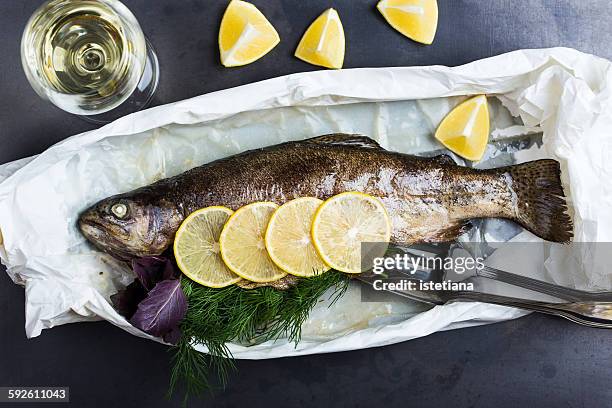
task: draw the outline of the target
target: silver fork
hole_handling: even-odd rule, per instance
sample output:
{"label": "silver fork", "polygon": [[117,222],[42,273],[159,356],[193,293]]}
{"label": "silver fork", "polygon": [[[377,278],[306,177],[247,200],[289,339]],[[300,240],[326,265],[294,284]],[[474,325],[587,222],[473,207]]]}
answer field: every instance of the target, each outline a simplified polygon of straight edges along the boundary
{"label": "silver fork", "polygon": [[[440,305],[451,302],[468,301],[474,301],[513,307],[559,316],[582,325],[601,328],[612,328],[612,292],[590,292],[564,287],[535,279],[485,266],[481,269],[476,271],[475,276],[491,279],[552,296],[569,301],[565,303],[551,303],[510,297],[479,292],[465,291],[453,292],[449,291],[397,290],[387,290],[387,292],[399,295],[417,301],[435,305]],[[390,271],[393,275],[391,279],[415,280],[429,282],[441,282],[445,280],[445,271],[433,269],[420,268],[409,273],[405,271]],[[428,245],[419,245],[411,247],[422,253],[440,256],[448,253],[448,248]],[[371,285],[381,276],[370,273],[357,275],[358,279]],[[405,247],[403,251],[419,257],[423,254],[415,254]]]}
{"label": "silver fork", "polygon": [[[551,296],[572,302],[612,302],[612,292],[590,292],[566,287],[547,282],[494,268],[485,265],[482,269],[476,268],[473,272],[473,276],[490,279]],[[450,246],[437,246],[425,244],[412,246],[421,252],[431,254],[438,256],[444,256],[450,252]],[[410,249],[403,249],[409,253],[411,253]],[[412,254],[418,256],[423,256],[420,254]]]}
{"label": "silver fork", "polygon": [[[387,290],[386,292],[398,295],[416,301],[434,305],[441,305],[453,302],[480,302],[518,308],[522,309],[561,317],[578,324],[591,327],[612,329],[612,302],[580,302],[558,303],[549,303],[476,292],[423,291],[415,290],[406,291],[400,290]],[[357,279],[372,285],[374,281],[370,275],[356,275]]]}

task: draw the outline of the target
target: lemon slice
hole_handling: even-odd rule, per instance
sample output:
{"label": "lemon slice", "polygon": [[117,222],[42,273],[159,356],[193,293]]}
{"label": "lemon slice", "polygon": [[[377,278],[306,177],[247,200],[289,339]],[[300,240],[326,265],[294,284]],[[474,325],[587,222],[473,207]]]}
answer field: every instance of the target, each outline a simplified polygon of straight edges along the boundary
{"label": "lemon slice", "polygon": [[389,242],[391,233],[391,224],[390,219],[382,202],[377,198],[358,192],[348,192],[334,196],[323,203],[315,214],[311,233],[316,250],[327,265],[339,271],[347,273],[362,273],[361,256],[361,244],[367,242],[385,243]]}
{"label": "lemon slice", "polygon": [[273,262],[282,269],[292,275],[303,277],[310,277],[328,271],[329,267],[322,261],[311,241],[311,225],[315,213],[323,201],[313,197],[304,197],[287,202],[275,211],[271,218],[266,231],[265,240],[266,247]]}
{"label": "lemon slice", "polygon": [[345,38],[342,24],[336,9],[330,8],[318,17],[309,27],[306,31],[296,49],[295,56],[300,59],[314,65],[337,69],[342,68],[345,54]]}
{"label": "lemon slice", "polygon": [[262,57],[275,47],[280,41],[278,33],[262,13],[252,4],[239,0],[232,0],[229,4],[222,19],[219,34],[219,45],[222,64],[227,67],[240,66],[251,63]]}
{"label": "lemon slice", "polygon": [[285,276],[287,273],[274,264],[267,252],[265,245],[264,237],[268,223],[274,211],[278,208],[277,204],[269,202],[257,202],[245,206],[239,209],[229,218],[220,235],[220,252],[223,260],[229,269],[241,277],[254,282],[263,283],[275,281]]}
{"label": "lemon slice", "polygon": [[456,107],[443,119],[435,133],[435,138],[443,144],[447,148],[460,156],[473,161],[477,161],[481,159],[485,152],[489,136],[489,113],[486,95],[479,95],[465,101]]}
{"label": "lemon slice", "polygon": [[432,44],[436,33],[438,18],[438,9],[436,0],[381,0],[377,6],[378,9],[390,25],[399,32],[415,41],[425,44]]}
{"label": "lemon slice", "polygon": [[177,231],[174,243],[174,254],[180,270],[189,278],[205,286],[217,288],[228,286],[239,281],[240,277],[229,270],[222,261],[219,251],[219,236],[224,225],[234,211],[220,206],[214,206],[201,209],[189,215],[181,225]]}

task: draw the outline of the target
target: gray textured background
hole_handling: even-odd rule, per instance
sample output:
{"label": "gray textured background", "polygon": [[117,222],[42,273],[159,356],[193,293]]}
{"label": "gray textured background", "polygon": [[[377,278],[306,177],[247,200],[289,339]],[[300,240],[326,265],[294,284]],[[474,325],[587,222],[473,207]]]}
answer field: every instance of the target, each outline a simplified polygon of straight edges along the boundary
{"label": "gray textured background", "polygon": [[[263,361],[241,361],[226,390],[194,402],[189,406],[291,406],[484,407],[612,407],[612,332],[579,327],[554,318],[532,315],[515,321],[431,335],[425,338],[382,348],[324,355]],[[126,0],[158,51],[162,72],[156,105],[275,76],[316,69],[291,56],[307,24],[330,5],[339,11],[347,35],[346,67],[369,67],[442,64],[457,65],[519,48],[567,46],[608,58],[612,57],[612,2],[605,0],[439,0],[440,22],[434,46],[419,46],[392,30],[375,10],[375,1],[339,0],[253,0],[279,31],[282,42],[265,58],[245,68],[225,69],[218,64],[217,28],[227,1],[181,0]],[[38,338],[26,341],[23,328],[24,292],[5,275],[0,277],[0,386],[63,385],[71,386],[72,407],[155,407],[180,406],[179,398],[163,400],[168,382],[169,365],[166,347],[130,336],[106,323],[68,325],[46,331]],[[36,0],[0,1],[0,164],[37,153],[63,138],[93,128],[89,124],[60,111],[37,97],[22,74],[19,56],[19,39],[27,18],[41,2]]]}

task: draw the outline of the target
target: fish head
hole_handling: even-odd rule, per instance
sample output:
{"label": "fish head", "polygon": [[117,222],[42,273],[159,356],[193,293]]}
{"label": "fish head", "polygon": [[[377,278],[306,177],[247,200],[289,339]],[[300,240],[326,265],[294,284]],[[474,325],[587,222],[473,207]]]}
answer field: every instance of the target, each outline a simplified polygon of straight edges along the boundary
{"label": "fish head", "polygon": [[118,259],[125,260],[141,257],[159,255],[167,249],[173,242],[175,233],[183,219],[180,210],[170,202],[145,191],[138,193],[132,193],[114,196],[103,200],[87,209],[79,216],[78,225],[81,232],[94,246]]}

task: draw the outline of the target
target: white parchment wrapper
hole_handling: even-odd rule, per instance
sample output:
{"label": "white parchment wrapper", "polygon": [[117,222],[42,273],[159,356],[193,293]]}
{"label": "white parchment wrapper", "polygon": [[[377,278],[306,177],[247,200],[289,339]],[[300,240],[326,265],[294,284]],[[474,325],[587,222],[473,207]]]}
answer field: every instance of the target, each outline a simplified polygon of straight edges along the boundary
{"label": "white parchment wrapper", "polygon": [[[107,298],[134,278],[109,256],[93,251],[76,229],[75,221],[80,211],[100,199],[144,185],[213,160],[253,148],[334,132],[363,133],[376,139],[387,149],[417,154],[440,148],[431,135],[442,118],[464,96],[484,93],[498,98],[490,98],[494,140],[539,131],[543,132],[544,146],[535,156],[555,158],[562,163],[565,187],[572,200],[576,241],[612,241],[612,110],[610,62],[575,50],[558,48],[542,50],[521,50],[450,69],[442,66],[324,71],[296,74],[225,90],[130,115],[101,128],[66,139],[38,156],[0,166],[0,257],[13,281],[26,287],[26,336],[38,336],[43,329],[72,322],[104,319],[134,335],[154,339],[131,326],[109,303]],[[427,310],[398,300],[385,305],[361,303],[352,290],[333,308],[317,307],[305,325],[305,338],[297,346],[282,339],[250,347],[231,345],[235,357],[254,359],[338,351],[385,345],[423,336],[437,331],[521,317],[523,311],[477,303],[456,303]],[[595,261],[587,261],[571,273],[563,268],[564,251],[562,247],[551,258],[537,261],[546,266],[544,278],[581,288],[612,289],[612,274]],[[518,238],[535,240],[528,232]],[[336,331],[329,326],[346,326]]]}

